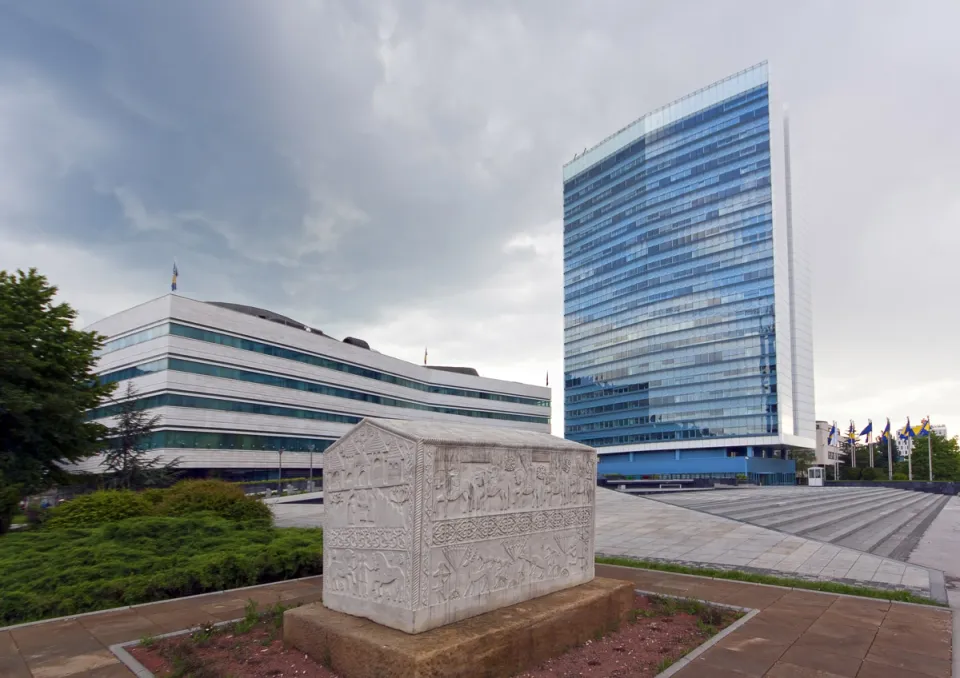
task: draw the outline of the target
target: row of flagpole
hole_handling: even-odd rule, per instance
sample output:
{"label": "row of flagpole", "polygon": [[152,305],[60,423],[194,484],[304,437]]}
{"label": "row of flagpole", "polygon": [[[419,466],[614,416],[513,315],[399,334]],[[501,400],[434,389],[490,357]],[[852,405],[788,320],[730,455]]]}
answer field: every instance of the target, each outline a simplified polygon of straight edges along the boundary
{"label": "row of flagpole", "polygon": [[[932,432],[929,414],[922,422],[920,427],[915,428],[910,425],[909,416],[905,425],[902,429],[897,429],[897,436],[899,440],[904,441],[918,437],[927,437],[928,447],[929,481],[933,481],[932,454]],[[866,436],[866,441],[868,445],[870,467],[874,468],[873,441],[872,437],[873,431],[872,420],[868,420],[867,426],[858,434],[852,420],[849,428],[844,437],[850,445],[851,467],[856,466],[856,445],[862,437]],[[888,476],[891,481],[893,476],[892,442],[891,423],[887,417],[886,425],[877,441],[887,443]],[[840,434],[835,420],[830,430],[827,441],[827,446],[839,446]],[[912,468],[912,454],[908,454],[907,458],[908,464],[908,478],[913,481]]]}

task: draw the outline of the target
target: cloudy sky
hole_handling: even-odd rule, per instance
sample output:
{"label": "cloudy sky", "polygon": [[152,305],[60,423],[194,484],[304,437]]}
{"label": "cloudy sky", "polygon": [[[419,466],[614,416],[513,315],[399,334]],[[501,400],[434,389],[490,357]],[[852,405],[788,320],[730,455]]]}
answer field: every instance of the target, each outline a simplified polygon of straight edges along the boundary
{"label": "cloudy sky", "polygon": [[[795,216],[813,240],[817,417],[832,420],[932,417],[960,434],[960,352],[956,348],[960,229],[960,60],[956,43],[960,4],[955,0],[750,0],[564,1],[156,0],[0,0],[0,269],[39,267],[89,322],[167,292],[172,261],[179,261],[181,294],[203,300],[225,300],[269,307],[334,334],[364,337],[380,351],[418,362],[426,345],[433,363],[472,364],[488,376],[541,383],[548,369],[554,386],[562,383],[562,223],[560,167],[575,154],[651,109],[764,59],[769,59],[775,87],[791,106]],[[555,427],[561,426],[562,394],[555,388]]]}

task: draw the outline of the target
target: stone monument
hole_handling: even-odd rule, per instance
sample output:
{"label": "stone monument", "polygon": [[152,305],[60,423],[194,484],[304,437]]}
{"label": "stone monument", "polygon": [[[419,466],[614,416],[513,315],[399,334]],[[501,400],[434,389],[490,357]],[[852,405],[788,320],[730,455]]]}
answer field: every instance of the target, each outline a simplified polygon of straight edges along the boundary
{"label": "stone monument", "polygon": [[594,511],[597,455],[592,448],[546,434],[491,427],[415,421],[365,419],[324,452],[324,550],[323,603],[326,607],[413,634],[591,581],[594,577]]}

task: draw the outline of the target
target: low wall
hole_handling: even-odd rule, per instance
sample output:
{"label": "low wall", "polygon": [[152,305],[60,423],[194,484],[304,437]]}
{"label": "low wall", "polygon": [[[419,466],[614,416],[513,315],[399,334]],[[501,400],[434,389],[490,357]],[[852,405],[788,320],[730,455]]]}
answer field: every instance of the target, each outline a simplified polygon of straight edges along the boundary
{"label": "low wall", "polygon": [[885,487],[897,489],[948,495],[960,495],[960,482],[940,481],[873,481],[839,480],[841,481],[826,481],[826,486],[847,487]]}

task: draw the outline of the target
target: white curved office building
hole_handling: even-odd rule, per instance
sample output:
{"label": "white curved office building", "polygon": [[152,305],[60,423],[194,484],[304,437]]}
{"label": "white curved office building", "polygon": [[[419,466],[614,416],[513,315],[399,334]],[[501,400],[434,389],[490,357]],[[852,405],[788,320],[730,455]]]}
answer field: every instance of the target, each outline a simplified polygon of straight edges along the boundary
{"label": "white curved office building", "polygon": [[[180,467],[200,476],[211,470],[230,478],[276,478],[281,461],[285,476],[303,476],[312,463],[317,473],[322,467],[322,451],[363,417],[457,421],[550,432],[550,388],[480,377],[468,368],[426,367],[380,354],[358,339],[337,340],[293,320],[262,309],[214,302],[201,302],[169,294],[99,321],[87,328],[107,337],[97,368],[101,379],[118,383],[114,398],[122,401],[128,381],[133,383],[143,407],[160,416],[158,428],[145,443],[151,454],[167,458],[180,457]],[[91,412],[89,417],[110,425],[118,409],[109,403]],[[96,472],[100,460],[92,457],[80,468]]]}

